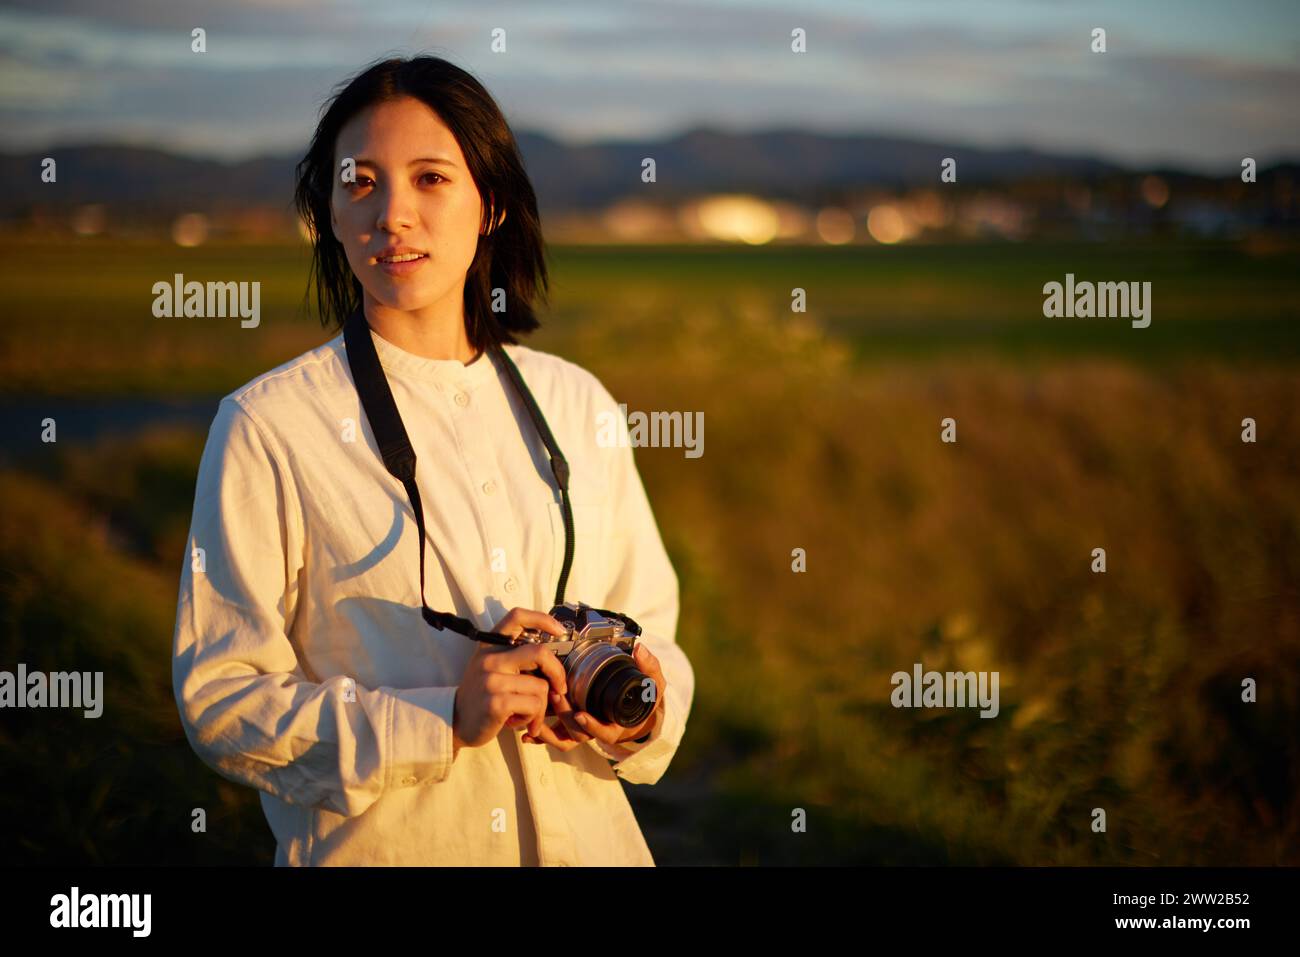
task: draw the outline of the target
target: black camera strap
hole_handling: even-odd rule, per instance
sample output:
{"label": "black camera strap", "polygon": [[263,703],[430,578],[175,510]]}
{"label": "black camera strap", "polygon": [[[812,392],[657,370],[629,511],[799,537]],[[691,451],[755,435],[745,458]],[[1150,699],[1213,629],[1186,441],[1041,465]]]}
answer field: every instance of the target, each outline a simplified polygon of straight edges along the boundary
{"label": "black camera strap", "polygon": [[[414,513],[420,548],[420,596],[423,620],[435,628],[452,630],[470,639],[503,645],[513,645],[511,637],[495,632],[480,632],[469,619],[430,609],[424,597],[426,528],[416,478],[416,457],[379,359],[363,309],[357,308],[344,325],[344,338],[348,363],[365,413],[387,470],[404,485]],[[565,556],[556,591],[555,605],[562,605],[574,549],[574,525],[568,487],[569,468],[535,400],[514,363],[499,344],[493,344],[490,351],[502,360],[508,375],[522,399],[547,450],[560,493],[565,527]],[[476,361],[491,361],[488,354]]]}

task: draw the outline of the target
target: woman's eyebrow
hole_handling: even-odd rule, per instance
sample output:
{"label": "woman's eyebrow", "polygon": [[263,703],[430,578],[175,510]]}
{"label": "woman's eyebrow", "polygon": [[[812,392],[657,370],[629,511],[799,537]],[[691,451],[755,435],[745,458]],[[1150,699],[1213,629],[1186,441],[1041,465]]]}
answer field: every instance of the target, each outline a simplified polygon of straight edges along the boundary
{"label": "woman's eyebrow", "polygon": [[[420,158],[412,160],[408,163],[408,167],[424,163],[440,164],[455,168],[458,164],[447,158],[434,157],[430,158]],[[354,158],[355,165],[377,165],[375,161],[369,158]]]}

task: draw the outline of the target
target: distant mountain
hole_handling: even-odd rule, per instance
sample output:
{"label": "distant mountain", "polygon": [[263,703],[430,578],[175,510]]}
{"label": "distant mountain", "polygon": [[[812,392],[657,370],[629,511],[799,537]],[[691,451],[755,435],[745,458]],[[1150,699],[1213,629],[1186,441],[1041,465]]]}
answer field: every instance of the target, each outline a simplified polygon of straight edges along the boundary
{"label": "distant mountain", "polygon": [[[36,203],[53,209],[101,202],[111,210],[127,207],[142,208],[158,214],[251,207],[282,206],[289,211],[295,160],[287,157],[255,158],[230,164],[178,155],[151,148],[92,144],[60,146],[25,154],[0,154],[0,170],[12,187],[0,197],[0,216],[9,218]],[[42,160],[49,155],[57,161],[57,183],[41,182]]]}
{"label": "distant mountain", "polygon": [[[876,135],[831,135],[785,129],[746,134],[694,129],[669,139],[570,145],[538,133],[522,132],[517,137],[544,213],[599,209],[623,197],[646,197],[647,186],[640,182],[642,159],[653,156],[657,167],[653,198],[671,202],[706,193],[741,191],[812,204],[831,201],[848,191],[871,187],[900,188],[936,184],[942,158],[957,158],[960,184],[998,184],[1034,177],[1058,177],[1081,181],[1129,172],[1122,167],[1096,158],[1059,155],[1024,148],[990,149]],[[95,202],[134,215],[169,216],[186,211],[217,213],[257,207],[290,214],[294,167],[299,155],[269,156],[231,163],[180,156],[155,149],[85,143],[20,154],[0,154],[0,172],[9,188],[0,195],[0,218],[26,215],[35,205],[54,210]],[[40,160],[50,154],[58,160],[58,185],[40,183]]]}
{"label": "distant mountain", "polygon": [[703,193],[736,191],[811,203],[848,190],[874,186],[892,188],[937,184],[942,158],[957,157],[961,183],[992,183],[1016,180],[1031,176],[1056,176],[1084,179],[1123,171],[1119,166],[1092,158],[1058,156],[1026,149],[991,150],[884,136],[839,136],[787,130],[735,134],[697,128],[668,140],[611,142],[568,146],[528,133],[519,137],[526,163],[541,196],[557,206],[573,209],[601,207],[623,196],[644,193],[640,179],[642,158],[653,157],[661,197],[676,199]]}

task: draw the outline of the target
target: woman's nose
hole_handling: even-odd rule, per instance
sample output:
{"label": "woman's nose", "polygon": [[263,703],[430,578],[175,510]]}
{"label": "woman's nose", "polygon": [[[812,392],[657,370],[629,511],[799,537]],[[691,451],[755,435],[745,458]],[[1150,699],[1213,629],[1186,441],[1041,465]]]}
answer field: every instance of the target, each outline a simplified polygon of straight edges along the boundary
{"label": "woman's nose", "polygon": [[413,224],[414,220],[414,207],[410,197],[403,189],[389,189],[380,202],[376,227],[387,232],[396,232]]}

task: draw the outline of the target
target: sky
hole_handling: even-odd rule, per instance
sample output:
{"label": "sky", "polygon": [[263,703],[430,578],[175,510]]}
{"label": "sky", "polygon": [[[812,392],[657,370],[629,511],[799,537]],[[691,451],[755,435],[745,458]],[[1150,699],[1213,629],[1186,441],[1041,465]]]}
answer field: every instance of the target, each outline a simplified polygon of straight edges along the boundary
{"label": "sky", "polygon": [[[659,137],[702,126],[737,132],[778,128],[834,133],[905,135],[961,145],[1020,146],[1103,157],[1136,167],[1168,163],[1205,172],[1237,167],[1245,155],[1263,164],[1300,157],[1300,0],[744,0],[583,0],[436,2],[329,0],[4,0],[0,12],[0,150],[8,152],[87,142],[134,143],[215,159],[302,151],[330,91],[376,58],[424,52],[448,58],[481,79],[517,131],[538,131],[569,142]],[[191,52],[191,29],[206,29],[207,53]],[[791,52],[791,30],[806,30],[807,53]],[[1106,29],[1106,53],[1091,52],[1092,29]],[[490,49],[495,28],[505,30],[505,52]]]}

